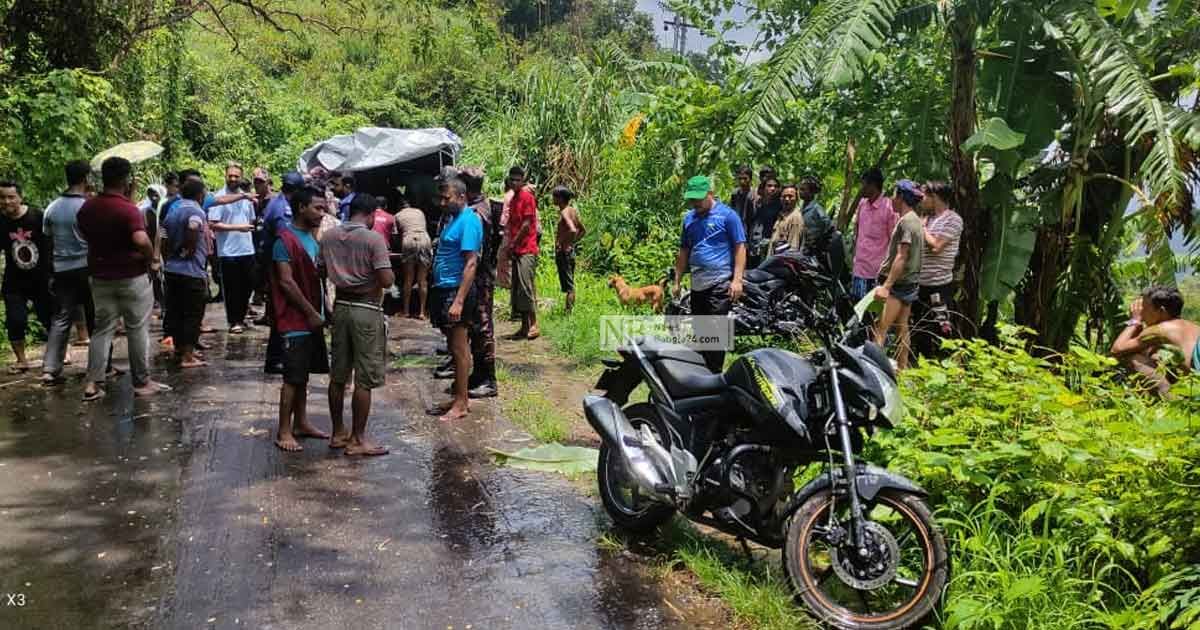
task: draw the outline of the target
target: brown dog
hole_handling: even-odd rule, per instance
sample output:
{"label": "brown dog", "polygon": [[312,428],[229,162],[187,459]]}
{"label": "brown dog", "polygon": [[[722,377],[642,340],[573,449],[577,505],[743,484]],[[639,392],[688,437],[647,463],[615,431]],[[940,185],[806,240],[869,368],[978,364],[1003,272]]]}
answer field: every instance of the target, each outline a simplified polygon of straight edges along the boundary
{"label": "brown dog", "polygon": [[620,275],[615,275],[610,278],[609,286],[616,289],[620,302],[626,306],[649,303],[655,313],[661,313],[663,309],[664,292],[662,287],[657,285],[650,285],[637,288],[631,288]]}

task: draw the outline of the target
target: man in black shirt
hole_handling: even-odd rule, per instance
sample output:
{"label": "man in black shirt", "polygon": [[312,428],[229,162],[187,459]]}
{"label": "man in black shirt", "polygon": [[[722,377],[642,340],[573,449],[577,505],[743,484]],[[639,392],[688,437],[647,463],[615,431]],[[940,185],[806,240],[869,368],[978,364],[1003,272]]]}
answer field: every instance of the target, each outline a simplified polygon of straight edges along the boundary
{"label": "man in black shirt", "polygon": [[471,327],[469,333],[473,362],[473,369],[468,385],[468,393],[471,398],[485,398],[498,396],[495,365],[494,294],[497,272],[497,254],[501,238],[499,222],[499,212],[483,194],[484,172],[481,168],[471,167],[461,171],[460,176],[466,186],[468,206],[475,210],[482,223],[484,235],[475,278],[478,309],[477,323]]}
{"label": "man in black shirt", "polygon": [[5,266],[1,291],[4,295],[6,332],[17,361],[11,369],[13,373],[24,372],[30,368],[25,351],[25,341],[28,328],[29,305],[31,304],[45,331],[50,329],[53,310],[53,301],[49,289],[49,260],[43,228],[43,213],[24,205],[20,186],[13,182],[0,182],[0,242],[4,248]]}
{"label": "man in black shirt", "polygon": [[739,167],[735,173],[738,186],[732,193],[729,205],[742,220],[744,229],[748,232],[754,218],[754,212],[758,199],[758,193],[752,186],[753,173],[750,167],[745,165]]}

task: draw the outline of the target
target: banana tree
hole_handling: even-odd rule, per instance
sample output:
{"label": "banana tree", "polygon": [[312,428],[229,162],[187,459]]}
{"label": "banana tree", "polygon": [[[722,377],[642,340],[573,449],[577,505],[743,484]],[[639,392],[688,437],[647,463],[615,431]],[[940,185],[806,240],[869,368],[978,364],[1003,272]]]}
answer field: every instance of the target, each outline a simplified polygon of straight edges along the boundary
{"label": "banana tree", "polygon": [[[1116,228],[1104,230],[1103,246],[1081,237],[1086,219],[1103,215],[1106,228],[1123,220],[1120,189],[1149,201],[1144,211],[1157,213],[1160,228],[1189,207],[1188,180],[1195,163],[1183,149],[1196,134],[1196,119],[1177,107],[1182,82],[1171,79],[1181,60],[1195,57],[1196,37],[1173,37],[1172,46],[1163,46],[1165,37],[1195,28],[1200,8],[1193,3],[1140,0],[1059,0],[1037,5],[1019,0],[941,0],[937,2],[902,0],[826,0],[817,4],[795,34],[778,47],[756,85],[764,96],[742,115],[737,129],[742,142],[750,146],[766,145],[789,99],[816,85],[830,90],[862,81],[867,63],[889,37],[903,42],[912,30],[938,29],[951,47],[952,102],[947,123],[950,174],[956,185],[957,206],[965,225],[960,262],[963,267],[963,312],[976,323],[979,319],[984,260],[995,229],[1007,229],[1015,224],[1004,200],[1033,197],[1041,191],[1030,183],[1035,180],[1054,180],[1055,211],[1042,210],[1033,267],[1024,285],[1043,292],[1027,322],[1039,328],[1051,321],[1073,326],[1084,309],[1077,298],[1096,288],[1096,283],[1077,283],[1078,291],[1055,293],[1064,273],[1078,269],[1063,261],[1091,261],[1091,268],[1107,269],[1115,252],[1110,246]],[[975,133],[980,116],[999,116],[1028,139],[1007,169],[995,169],[987,196],[980,189],[980,155],[963,146]],[[1128,146],[1129,159],[1114,165],[1094,150],[1115,138]],[[1041,341],[1061,348],[1071,336],[1061,324]],[[1071,253],[1077,244],[1096,254],[1089,257]],[[1163,240],[1160,235],[1147,234],[1152,245]]]}

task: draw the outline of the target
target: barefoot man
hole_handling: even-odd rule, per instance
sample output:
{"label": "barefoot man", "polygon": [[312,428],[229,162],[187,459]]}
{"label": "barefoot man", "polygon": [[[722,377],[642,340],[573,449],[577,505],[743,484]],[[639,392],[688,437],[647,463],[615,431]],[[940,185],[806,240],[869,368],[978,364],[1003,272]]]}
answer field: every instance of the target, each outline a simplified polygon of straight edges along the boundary
{"label": "barefoot man", "polygon": [[329,371],[328,360],[323,329],[326,309],[321,280],[316,265],[319,255],[319,246],[314,234],[328,208],[328,203],[323,192],[306,186],[296,191],[290,199],[294,214],[293,222],[280,229],[273,247],[272,258],[274,262],[271,295],[274,305],[276,328],[284,340],[283,381],[280,396],[278,433],[275,442],[280,449],[293,452],[303,450],[296,438],[329,439],[329,434],[315,428],[307,419],[307,386],[310,374],[323,374]]}
{"label": "barefoot man", "polygon": [[442,182],[439,193],[441,207],[448,216],[448,222],[440,236],[433,267],[433,287],[430,293],[431,322],[445,334],[454,364],[453,402],[438,411],[445,411],[439,420],[450,421],[465,417],[469,410],[468,383],[471,367],[471,357],[468,332],[477,317],[477,295],[474,283],[483,236],[482,222],[475,211],[466,211],[466,184],[458,178]]}
{"label": "barefoot man", "polygon": [[183,370],[208,365],[196,352],[208,298],[208,283],[206,263],[209,252],[209,232],[207,215],[201,206],[206,195],[206,187],[201,179],[187,178],[180,189],[181,198],[164,223],[166,238],[164,267],[167,299],[166,315],[163,324],[165,334],[173,339],[177,357]]}
{"label": "barefoot man", "polygon": [[1152,355],[1165,345],[1171,345],[1182,353],[1186,364],[1192,371],[1200,373],[1200,325],[1180,318],[1183,307],[1183,297],[1176,287],[1156,286],[1148,289],[1131,306],[1131,318],[1111,349],[1112,354],[1128,364],[1155,384],[1160,396],[1169,393],[1170,384],[1164,376],[1158,373]]}
{"label": "barefoot man", "polygon": [[[372,229],[378,204],[374,196],[359,192],[350,204],[346,221],[326,232],[320,240],[320,259],[329,279],[337,290],[333,313],[332,358],[328,396],[333,436],[330,443],[331,448],[344,448],[347,456],[377,456],[387,454],[389,449],[370,442],[365,433],[372,400],[372,390],[385,384],[387,356],[387,323],[382,307],[383,292],[394,284],[389,251],[385,237]],[[352,429],[347,433],[343,420],[345,392],[352,373],[354,380],[352,403]]]}

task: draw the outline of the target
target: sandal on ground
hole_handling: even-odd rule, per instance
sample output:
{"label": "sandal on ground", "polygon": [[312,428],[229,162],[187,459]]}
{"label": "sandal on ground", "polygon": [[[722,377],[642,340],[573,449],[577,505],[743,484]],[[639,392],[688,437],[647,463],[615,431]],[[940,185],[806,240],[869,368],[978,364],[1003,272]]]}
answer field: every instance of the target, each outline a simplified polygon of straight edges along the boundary
{"label": "sandal on ground", "polygon": [[105,395],[105,390],[99,388],[95,391],[90,393],[85,391],[82,396],[82,400],[85,402],[91,402],[96,401],[102,399]]}

